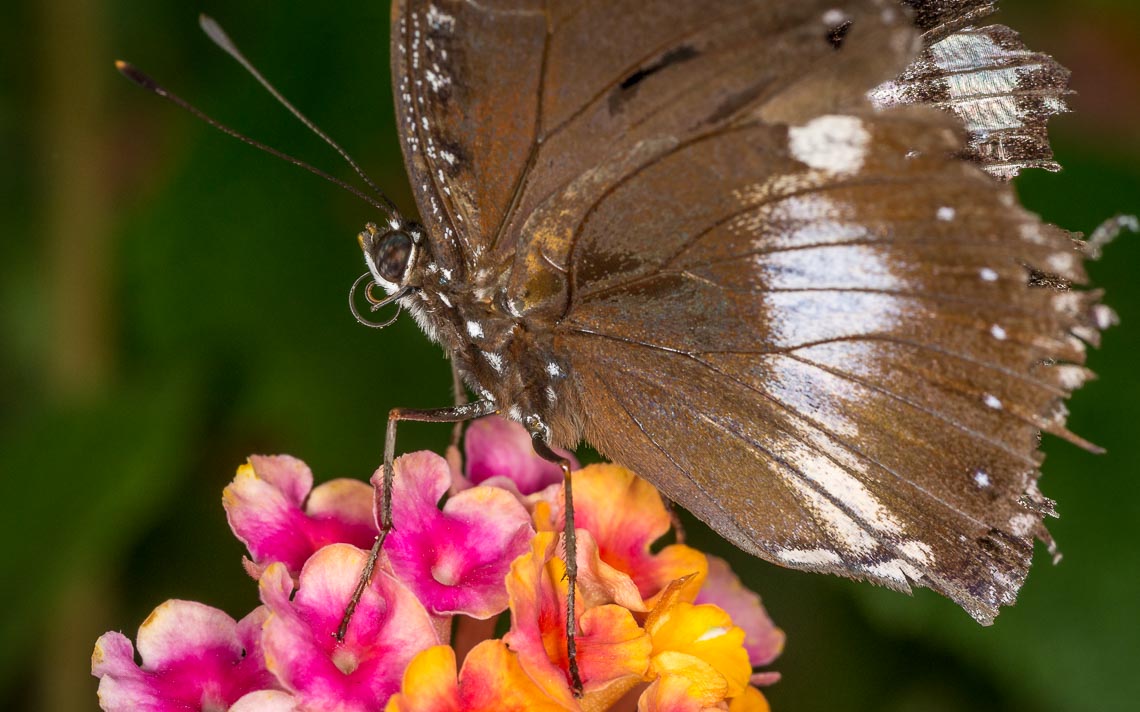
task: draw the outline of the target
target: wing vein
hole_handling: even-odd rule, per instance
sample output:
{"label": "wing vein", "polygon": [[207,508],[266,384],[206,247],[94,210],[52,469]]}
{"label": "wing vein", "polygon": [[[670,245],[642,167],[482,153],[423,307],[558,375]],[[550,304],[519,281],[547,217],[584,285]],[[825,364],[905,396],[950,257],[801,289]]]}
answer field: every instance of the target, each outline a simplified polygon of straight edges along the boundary
{"label": "wing vein", "polygon": [[[700,359],[689,356],[697,363],[767,400],[781,410],[806,423],[808,427],[814,429],[827,436],[841,448],[881,469],[902,483],[908,485],[937,503],[980,527],[988,526],[970,516],[923,487],[846,442],[836,434],[823,427],[810,418],[782,402],[771,395]],[[847,468],[828,453],[812,445],[809,441],[794,433],[783,431],[788,435],[829,460],[838,467],[849,472]]]}
{"label": "wing vein", "polygon": [[787,355],[798,350],[835,343],[866,341],[884,341],[936,353],[975,366],[996,372],[1036,387],[1050,390],[1054,388],[1049,384],[993,363],[976,359],[960,353],[948,351],[926,343],[882,335],[868,334],[821,339],[784,348],[777,348],[766,350],[709,350],[697,352],[689,352],[581,327],[569,327],[567,331],[648,348],[664,352],[692,357],[721,354],[752,355]]}
{"label": "wing vein", "polygon": [[538,86],[536,93],[535,125],[526,162],[516,179],[511,198],[487,248],[489,254],[494,252],[522,197],[524,187],[536,161],[541,142],[543,118],[543,105],[546,88],[546,79],[552,30],[549,6],[549,0],[544,0],[543,9],[546,20],[546,31],[544,37],[540,64]]}
{"label": "wing vein", "polygon": [[[1031,467],[1037,468],[1038,463],[1004,443],[993,439],[980,432],[973,429],[949,416],[910,399],[892,389],[877,385],[839,369],[832,368],[792,353],[788,353],[783,355],[806,365],[859,385],[897,401],[948,424],[970,437],[1000,449]],[[922,377],[919,373],[911,369],[904,369],[910,373]],[[960,393],[958,389],[950,389]]]}
{"label": "wing vein", "polygon": [[688,470],[680,465],[668,451],[657,442],[640,421],[617,395],[604,376],[594,370],[595,376],[610,395],[611,399],[618,405],[650,443],[656,449],[680,472],[684,475],[701,494],[705,496],[706,500],[713,503],[731,521],[737,524],[738,529],[743,533],[746,531],[718,498],[712,495],[701,483],[696,480]]}
{"label": "wing vein", "polygon": [[[738,431],[708,417],[702,413],[697,413],[701,419],[725,433],[749,445],[789,472],[818,495],[829,502],[843,513],[881,547],[891,552],[896,558],[907,561],[917,570],[926,574],[927,567],[912,556],[898,549],[899,542],[893,541],[873,530],[867,521],[840,499],[830,493],[821,485],[781,457],[745,434]],[[815,448],[794,434],[782,431],[787,435],[799,441],[820,454],[842,469],[847,469],[828,454]],[[810,517],[826,532],[828,523],[809,508],[803,507]],[[938,498],[931,496],[931,498],[979,526],[984,526],[964,513],[960,512]],[[913,485],[920,491],[926,491],[905,479],[903,481]],[[854,574],[861,570],[856,566],[851,566]]]}

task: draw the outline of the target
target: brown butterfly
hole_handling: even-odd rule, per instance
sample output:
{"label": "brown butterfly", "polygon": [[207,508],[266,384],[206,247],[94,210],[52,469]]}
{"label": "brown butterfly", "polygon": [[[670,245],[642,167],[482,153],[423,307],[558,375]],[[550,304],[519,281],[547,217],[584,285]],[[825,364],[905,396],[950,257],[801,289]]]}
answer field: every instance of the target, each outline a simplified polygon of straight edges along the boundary
{"label": "brown butterfly", "polygon": [[[1006,181],[1028,166],[1055,170],[1044,123],[1065,108],[1068,73],[1049,57],[1028,51],[1004,25],[975,26],[996,8],[986,0],[396,0],[392,12],[393,81],[404,153],[423,223],[406,220],[386,197],[372,203],[388,217],[359,235],[369,272],[357,281],[389,292],[371,307],[397,303],[444,349],[478,401],[435,410],[396,409],[390,415],[385,458],[389,478],[398,420],[458,421],[496,412],[525,424],[545,458],[585,440],[608,457],[633,469],[745,551],[785,566],[864,579],[905,592],[915,585],[934,588],[985,624],[1014,599],[1028,571],[1035,538],[1052,544],[1042,520],[1054,507],[1037,489],[1041,430],[1096,449],[1065,429],[1065,399],[1089,378],[1084,351],[1114,319],[1097,292],[1082,292],[1087,245],[1023,209]],[[126,64],[124,74],[168,98],[184,103]],[[205,21],[214,41],[249,66],[218,27]],[[392,525],[385,500],[380,524]]]}
{"label": "brown butterfly", "polygon": [[1002,26],[974,27],[995,2],[943,1],[610,0],[606,2],[406,0],[393,5],[393,81],[405,158],[424,224],[370,228],[361,237],[371,274],[446,351],[480,401],[467,411],[499,412],[527,425],[540,444],[572,446],[583,440],[639,473],[740,548],[780,565],[865,579],[896,589],[933,587],[985,623],[1014,598],[1027,573],[1035,537],[1051,543],[1041,519],[1054,507],[1037,489],[1040,430],[1092,447],[1066,430],[1064,400],[1091,375],[1083,367],[1085,347],[1112,318],[1095,293],[1068,289],[1085,280],[1081,242],[1023,209],[1004,180],[1027,166],[1053,167],[1044,121],[1064,108],[1068,72]]}

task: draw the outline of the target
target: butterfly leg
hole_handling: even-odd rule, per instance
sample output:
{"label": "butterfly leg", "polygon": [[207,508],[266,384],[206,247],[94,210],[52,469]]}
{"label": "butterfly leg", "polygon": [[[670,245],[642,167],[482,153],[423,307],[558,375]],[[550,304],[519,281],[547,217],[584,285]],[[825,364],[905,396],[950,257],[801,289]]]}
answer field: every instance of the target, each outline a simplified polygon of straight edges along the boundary
{"label": "butterfly leg", "polygon": [[565,523],[564,528],[566,575],[568,581],[566,620],[568,665],[573,693],[577,698],[582,696],[583,687],[578,667],[576,641],[576,617],[575,613],[577,569],[574,512],[569,460],[553,451],[545,440],[541,432],[531,432],[534,451],[544,459],[560,466],[563,474]]}
{"label": "butterfly leg", "polygon": [[[457,366],[453,358],[451,361],[452,383],[454,401],[455,407],[460,407],[468,403],[468,395]],[[458,448],[460,442],[463,434],[464,426],[467,421],[461,420],[456,422],[453,429],[450,444],[451,448]]]}
{"label": "butterfly leg", "polygon": [[372,547],[353,594],[346,608],[336,635],[337,641],[343,641],[356,608],[374,573],[379,553],[388,534],[392,528],[392,486],[394,475],[394,465],[397,423],[402,420],[409,421],[443,423],[459,423],[492,414],[498,410],[493,401],[484,400],[444,408],[424,409],[393,408],[389,414],[385,442],[383,473],[383,488],[378,526],[379,533]]}

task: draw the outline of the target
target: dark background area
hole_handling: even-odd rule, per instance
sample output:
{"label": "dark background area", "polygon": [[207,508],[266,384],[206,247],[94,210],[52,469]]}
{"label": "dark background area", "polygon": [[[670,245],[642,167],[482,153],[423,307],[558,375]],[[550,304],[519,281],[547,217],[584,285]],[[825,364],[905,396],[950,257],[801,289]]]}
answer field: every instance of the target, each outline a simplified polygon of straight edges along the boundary
{"label": "dark background area", "polygon": [[[58,1],[7,5],[0,63],[0,467],[3,479],[0,522],[0,708],[61,711],[97,709],[88,658],[96,637],[109,628],[133,633],[152,608],[167,598],[199,599],[240,617],[256,604],[256,586],[241,570],[242,547],[228,534],[220,492],[249,452],[287,452],[308,460],[319,478],[368,476],[380,461],[384,415],[393,405],[432,406],[449,402],[448,363],[407,318],[380,333],[356,325],[346,307],[346,290],[363,268],[354,234],[376,213],[354,197],[225,137],[122,80],[111,67],[114,58],[127,58],[228,124],[345,177],[349,171],[197,30],[197,12],[213,13],[286,95],[349,149],[403,208],[413,209],[394,128],[389,84],[386,3]],[[1135,545],[1140,516],[1140,381],[1133,368],[1140,345],[1140,236],[1123,236],[1090,271],[1123,319],[1089,361],[1101,377],[1073,399],[1071,428],[1109,449],[1099,457],[1047,438],[1043,490],[1059,501],[1062,518],[1050,525],[1066,558],[1055,568],[1042,548],[1018,604],[983,629],[950,603],[922,590],[913,599],[847,581],[791,572],[746,557],[708,536],[696,543],[728,556],[789,636],[779,684],[768,691],[775,710],[1128,710],[1140,707],[1140,556]],[[1005,0],[1001,19],[1074,70],[1075,113],[1052,122],[1062,174],[1026,174],[1017,184],[1027,205],[1065,228],[1087,232],[1115,213],[1140,210],[1140,10],[1132,0]],[[443,448],[449,427],[402,426],[400,449]]]}

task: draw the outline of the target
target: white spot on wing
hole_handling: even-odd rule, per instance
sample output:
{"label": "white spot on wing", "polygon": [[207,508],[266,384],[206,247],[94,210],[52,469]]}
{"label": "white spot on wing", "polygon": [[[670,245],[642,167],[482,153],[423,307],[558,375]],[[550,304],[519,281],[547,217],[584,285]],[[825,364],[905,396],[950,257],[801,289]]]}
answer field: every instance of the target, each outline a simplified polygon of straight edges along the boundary
{"label": "white spot on wing", "polygon": [[842,562],[841,557],[833,551],[822,549],[790,549],[777,551],[776,555],[782,562],[795,565],[818,566],[839,566]]}
{"label": "white spot on wing", "polygon": [[482,338],[484,334],[482,327],[479,323],[470,320],[466,322],[466,329],[469,335],[473,338]]}
{"label": "white spot on wing", "polygon": [[[757,268],[757,273],[763,275],[763,286],[770,290],[793,289],[863,289],[901,292],[914,288],[897,275],[887,251],[880,247],[868,245],[830,245],[758,254],[751,259]],[[817,297],[824,298],[821,292]]]}
{"label": "white spot on wing", "polygon": [[980,278],[984,281],[989,282],[997,281],[999,276],[997,272],[989,267],[980,269],[979,274]]}
{"label": "white spot on wing", "polygon": [[993,337],[998,340],[1005,340],[1008,335],[1004,328],[997,324],[993,324],[990,329],[990,332]]}
{"label": "white spot on wing", "polygon": [[426,18],[430,27],[434,30],[449,32],[454,31],[455,21],[454,17],[441,11],[433,4],[429,6]]}
{"label": "white spot on wing", "polygon": [[933,550],[929,545],[923,542],[915,540],[908,540],[899,544],[897,548],[903,555],[925,566],[930,565],[933,560]]}
{"label": "white spot on wing", "polygon": [[877,578],[885,578],[901,584],[905,584],[906,580],[901,567],[902,562],[897,559],[892,560],[865,567],[866,572]]}
{"label": "white spot on wing", "polygon": [[988,473],[980,469],[974,472],[973,478],[976,485],[980,488],[988,488],[991,484],[991,479]]}
{"label": "white spot on wing", "polygon": [[1023,66],[992,69],[980,69],[985,64],[994,65],[1006,62],[1015,57],[1013,53],[997,45],[990,36],[979,33],[955,33],[931,46],[929,52],[936,66],[943,70],[953,109],[973,133],[1022,127],[1024,123],[1024,115],[1013,93],[1017,88],[1025,75],[1039,69],[1039,66]]}
{"label": "white spot on wing", "polygon": [[953,221],[956,215],[956,211],[953,207],[947,206],[942,206],[937,211],[937,219],[946,222]]}
{"label": "white spot on wing", "polygon": [[856,173],[863,165],[870,136],[860,119],[854,116],[826,115],[812,120],[803,126],[788,128],[789,148],[794,157],[812,168],[839,174]]}
{"label": "white spot on wing", "polygon": [[1111,308],[1106,305],[1098,304],[1093,307],[1092,312],[1093,319],[1098,329],[1104,330],[1109,328],[1119,322],[1119,317]]}
{"label": "white spot on wing", "polygon": [[436,93],[440,91],[451,83],[450,77],[437,70],[437,68],[427,70],[425,74],[426,79]]}
{"label": "white spot on wing", "polygon": [[992,409],[1001,410],[1003,407],[1001,400],[991,394],[986,393],[983,397],[983,401],[986,406]]}
{"label": "white spot on wing", "polygon": [[1072,272],[1075,266],[1075,259],[1072,253],[1055,253],[1046,259],[1046,263],[1050,270],[1062,274]]}
{"label": "white spot on wing", "polygon": [[817,484],[835,501],[841,502],[854,513],[856,517],[873,529],[886,533],[898,533],[902,526],[889,510],[883,506],[871,492],[862,483],[846,470],[825,456],[807,447],[797,447],[795,463],[805,476]]}
{"label": "white spot on wing", "polygon": [[1083,385],[1087,379],[1086,373],[1082,367],[1073,365],[1060,364],[1052,367],[1058,377],[1058,381],[1062,387],[1068,390],[1075,390]]}
{"label": "white spot on wing", "polygon": [[837,8],[833,8],[826,11],[822,17],[822,22],[829,27],[834,27],[848,21],[851,17],[845,12]]}
{"label": "white spot on wing", "polygon": [[1032,532],[1036,525],[1037,521],[1033,514],[1024,513],[1013,516],[1009,522],[1010,532],[1016,536],[1026,536]]}

